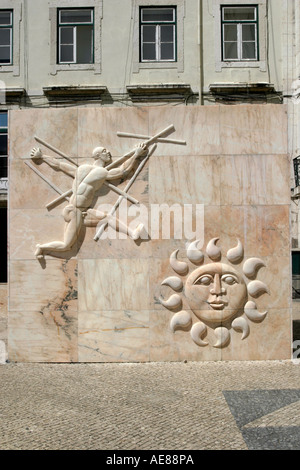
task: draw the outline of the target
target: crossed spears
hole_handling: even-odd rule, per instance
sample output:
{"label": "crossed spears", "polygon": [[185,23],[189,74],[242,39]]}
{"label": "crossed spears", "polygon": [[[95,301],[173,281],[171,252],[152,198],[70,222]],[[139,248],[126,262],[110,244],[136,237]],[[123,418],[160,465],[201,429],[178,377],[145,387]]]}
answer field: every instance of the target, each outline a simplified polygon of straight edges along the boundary
{"label": "crossed spears", "polygon": [[[128,194],[128,192],[134,182],[155,150],[156,148],[156,142],[186,145],[186,142],[182,140],[167,139],[162,137],[175,131],[174,125],[171,125],[166,128],[155,135],[151,137],[143,135],[121,132],[117,132],[118,137],[131,137],[141,139],[146,139],[145,144],[147,148],[154,144],[147,155],[140,163],[135,172],[123,190],[107,182],[103,184],[120,195],[109,214],[112,215],[115,213],[124,197],[125,198],[134,204],[139,204],[139,201]],[[26,161],[24,163],[42,179],[53,189],[60,195],[45,206],[49,210],[64,199],[69,200],[69,196],[73,193],[72,189],[64,192],[53,183],[35,167],[30,162]],[[79,166],[71,157],[57,149],[40,138],[35,136],[35,140],[65,159],[75,166]],[[105,167],[108,170],[119,164],[123,163],[128,158],[134,154],[134,150],[132,150]],[[94,241],[98,241],[105,229],[108,223],[101,225],[94,237]]]}

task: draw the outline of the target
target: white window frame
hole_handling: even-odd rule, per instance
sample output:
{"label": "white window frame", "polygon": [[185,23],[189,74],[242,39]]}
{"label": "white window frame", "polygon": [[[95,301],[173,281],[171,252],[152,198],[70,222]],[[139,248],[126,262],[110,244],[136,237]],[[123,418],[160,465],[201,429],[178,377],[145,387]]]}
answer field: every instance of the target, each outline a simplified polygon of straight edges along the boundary
{"label": "white window frame", "polygon": [[[59,10],[59,14],[58,37],[58,64],[71,64],[69,63],[77,64],[77,27],[81,25],[92,25],[93,27],[93,36],[94,34],[94,10],[89,8],[90,11],[91,9],[91,15],[92,21],[90,22],[80,22],[80,24],[76,25],[72,25],[69,23],[62,23],[61,20],[61,12],[65,9],[61,8]],[[62,27],[66,28],[70,28],[73,29],[73,61],[67,61],[65,62],[61,60],[61,31]],[[94,59],[94,50],[92,50],[92,55]],[[94,45],[92,42],[92,49],[94,49]],[[79,10],[77,9],[73,8],[75,9],[73,10]]]}
{"label": "white window frame", "polygon": [[7,10],[12,10],[13,14],[12,15],[11,44],[11,64],[0,64],[0,73],[12,73],[13,76],[20,76],[20,28],[22,17],[22,0],[1,0],[0,10],[4,11]]}
{"label": "white window frame", "polygon": [[[266,58],[267,52],[267,0],[246,0],[243,3],[239,0],[214,0],[215,37],[215,68],[216,72],[220,72],[224,69],[229,68],[257,68],[263,72],[267,72],[267,62]],[[257,11],[258,29],[257,34],[258,40],[257,45],[259,53],[259,59],[257,60],[250,59],[236,60],[222,60],[222,48],[223,50],[222,35],[221,6],[235,6],[240,7],[255,6],[258,6]]]}
{"label": "white window frame", "polygon": [[[225,61],[257,61],[259,56],[258,53],[258,33],[257,29],[258,21],[258,8],[254,5],[250,7],[254,8],[255,14],[255,19],[252,21],[243,21],[239,22],[239,20],[233,21],[227,21],[223,18],[226,5],[222,5],[221,9],[222,37],[222,60]],[[242,29],[243,25],[255,25],[255,41],[251,41],[255,43],[255,58],[246,59],[241,56],[243,55],[242,50],[243,43],[242,36]],[[225,46],[226,42],[224,38],[225,38],[225,25],[231,25],[233,24],[237,26],[237,46],[238,58],[236,59],[232,58],[224,59],[225,55]],[[244,6],[241,5],[232,8],[240,8]]]}
{"label": "white window frame", "polygon": [[[138,73],[143,69],[176,69],[178,73],[182,73],[184,70],[184,29],[185,7],[185,0],[132,0],[133,37],[133,65],[132,69],[133,73]],[[176,7],[176,46],[177,56],[175,61],[168,60],[158,61],[140,61],[140,7],[151,7],[155,8],[156,7]]]}
{"label": "white window frame", "polygon": [[[50,39],[50,74],[55,75],[60,72],[82,70],[91,71],[95,74],[101,74],[101,42],[102,26],[101,24],[103,16],[103,0],[49,0]],[[57,47],[58,37],[58,18],[57,11],[65,9],[66,8],[71,8],[75,10],[80,9],[85,9],[93,8],[94,12],[93,22],[94,20],[94,63],[89,64],[65,63],[58,63],[57,56],[57,51],[59,48]]]}
{"label": "white window frame", "polygon": [[77,61],[76,53],[77,51],[77,40],[76,42],[77,33],[76,26],[67,26],[67,25],[63,27],[72,29],[73,33],[73,44],[72,42],[73,50],[73,60],[71,61],[67,61],[65,62],[61,60],[61,45],[62,47],[61,38],[61,29],[63,28],[59,28],[58,33],[58,38],[59,42],[58,47],[58,64],[62,64],[75,63],[76,65]]}
{"label": "white window frame", "polygon": [[[163,21],[159,22],[155,21],[151,22],[146,22],[140,19],[140,52],[141,62],[176,62],[176,21],[177,23],[176,7],[168,7],[169,9],[173,9],[173,21]],[[170,25],[173,26],[173,59],[161,59],[161,28],[162,24]],[[155,59],[143,59],[143,47],[144,43],[143,36],[143,27],[148,25],[155,26]],[[144,6],[141,10],[146,9]]]}
{"label": "white window frame", "polygon": [[[8,152],[9,154],[8,145],[8,111],[6,110],[2,110],[1,108],[0,112],[1,114],[5,113],[7,116],[7,126],[0,126],[1,131],[2,129],[6,132],[1,132],[1,135],[6,135],[7,139],[7,151],[6,155],[0,155],[0,159],[1,158],[7,159],[6,160],[8,166]],[[0,180],[7,180],[7,177],[0,177]]]}
{"label": "white window frame", "polygon": [[[9,12],[11,16],[10,19],[10,24],[5,25],[1,25],[0,30],[0,31],[3,30],[8,29],[10,33],[10,41],[9,45],[10,51],[10,61],[5,63],[1,63],[0,61],[0,65],[13,65],[13,10],[11,9],[7,10],[0,8],[0,14],[2,11],[6,11]],[[2,47],[7,47],[7,45],[3,46],[0,43],[0,50],[1,48]]]}

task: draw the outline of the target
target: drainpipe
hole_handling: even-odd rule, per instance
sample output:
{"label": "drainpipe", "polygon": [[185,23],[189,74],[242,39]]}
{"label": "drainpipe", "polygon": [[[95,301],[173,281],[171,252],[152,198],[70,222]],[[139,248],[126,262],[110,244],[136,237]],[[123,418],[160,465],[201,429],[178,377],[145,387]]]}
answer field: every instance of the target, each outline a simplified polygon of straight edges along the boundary
{"label": "drainpipe", "polygon": [[202,92],[203,72],[203,51],[202,36],[203,38],[202,31],[202,0],[198,0],[198,37],[199,57],[199,105],[202,105]]}

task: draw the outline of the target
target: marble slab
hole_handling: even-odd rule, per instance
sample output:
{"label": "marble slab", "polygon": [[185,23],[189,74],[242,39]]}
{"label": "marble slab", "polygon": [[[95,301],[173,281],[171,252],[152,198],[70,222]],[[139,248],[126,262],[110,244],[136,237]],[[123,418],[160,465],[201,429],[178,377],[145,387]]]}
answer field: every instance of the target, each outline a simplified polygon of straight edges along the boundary
{"label": "marble slab", "polygon": [[149,281],[148,260],[142,259],[89,259],[85,260],[79,260],[78,297],[78,304],[79,310],[87,311],[120,310],[126,308],[126,310],[145,310],[149,305]]}
{"label": "marble slab", "polygon": [[69,307],[67,311],[58,307],[51,308],[51,305],[46,307],[43,311],[10,311],[9,318],[8,345],[9,360],[15,362],[78,362],[77,329],[77,310],[71,310]]}
{"label": "marble slab", "polygon": [[75,108],[67,108],[55,109],[53,108],[43,109],[33,108],[35,109],[15,110],[9,113],[9,126],[11,130],[10,147],[10,159],[18,159],[26,156],[30,156],[30,152],[33,147],[41,147],[45,154],[56,155],[33,138],[37,136],[58,149],[72,157],[77,157],[77,139],[78,117],[78,110]]}
{"label": "marble slab", "polygon": [[9,357],[14,361],[23,362],[31,361],[36,362],[77,362],[77,260],[46,260],[46,265],[42,266],[34,260],[15,260],[10,263],[9,327],[8,336]]}
{"label": "marble slab", "polygon": [[[275,360],[279,357],[283,360],[287,360],[291,358],[291,350],[292,346],[290,338],[290,332],[292,327],[291,322],[290,309],[272,309],[269,310],[267,315],[262,323],[249,322],[250,330],[249,336],[243,340],[241,338],[241,333],[233,330],[231,332],[231,340],[227,348],[222,348],[222,360],[234,360],[235,357],[239,357],[242,360],[249,360],[253,361],[262,360]],[[272,338],[271,342],[268,338]]]}
{"label": "marble slab", "polygon": [[8,307],[7,302],[8,298],[7,294],[8,292],[7,285],[5,284],[0,284],[0,341],[4,341],[4,342],[7,346],[8,318],[8,311],[7,313]]}
{"label": "marble slab", "polygon": [[142,310],[121,310],[113,311],[97,311],[79,312],[78,321],[78,358],[79,362],[149,362],[149,312]]}
{"label": "marble slab", "polygon": [[[126,108],[108,107],[106,108],[86,108],[78,110],[78,157],[83,158],[91,157],[91,152],[94,148],[99,146],[107,148],[111,153],[113,158],[120,157],[132,149],[137,143],[143,141],[131,138],[118,137],[116,132],[124,132],[144,135],[148,135],[149,129],[148,118],[148,110],[145,108]],[[163,125],[162,129],[168,127]]]}
{"label": "marble slab", "polygon": [[224,205],[269,205],[290,204],[290,176],[288,158],[286,155],[276,155],[239,155],[222,157],[219,161],[220,171],[220,179],[221,203]]}
{"label": "marble slab", "polygon": [[[176,130],[176,138],[186,141],[186,145],[164,144],[160,144],[159,149],[159,155],[163,156],[180,155],[218,155],[221,153],[220,136],[220,106],[216,105],[202,107],[200,114],[197,107],[188,107],[183,106],[169,107],[160,107],[160,109],[153,107],[149,107],[149,130],[151,135],[166,127],[166,122],[172,123]],[[169,137],[173,138],[175,133]]]}
{"label": "marble slab", "polygon": [[287,147],[287,110],[285,106],[276,105],[267,105],[254,106],[250,105],[226,106],[220,106],[219,122],[220,126],[220,130],[221,154],[231,155],[235,154],[239,155],[262,154],[268,155],[285,154]]}

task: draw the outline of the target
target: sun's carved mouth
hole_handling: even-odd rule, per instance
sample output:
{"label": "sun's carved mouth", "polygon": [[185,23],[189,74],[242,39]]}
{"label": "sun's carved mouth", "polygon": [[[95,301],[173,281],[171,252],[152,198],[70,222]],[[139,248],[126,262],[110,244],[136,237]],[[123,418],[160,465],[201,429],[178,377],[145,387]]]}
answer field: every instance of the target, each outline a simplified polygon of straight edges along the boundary
{"label": "sun's carved mouth", "polygon": [[220,310],[224,309],[225,307],[228,303],[224,301],[220,300],[215,300],[211,302],[208,302],[208,303],[213,309]]}

